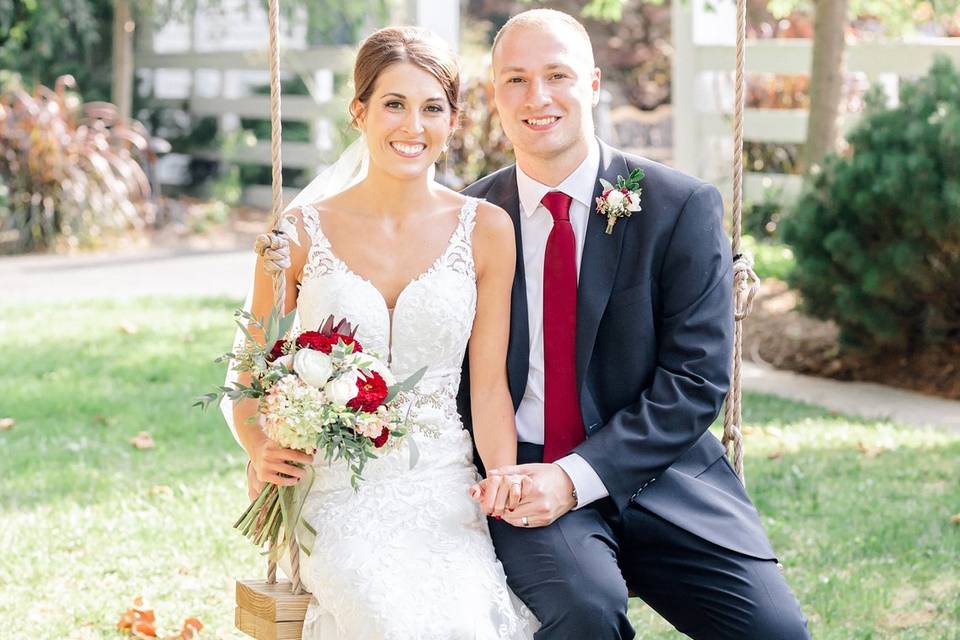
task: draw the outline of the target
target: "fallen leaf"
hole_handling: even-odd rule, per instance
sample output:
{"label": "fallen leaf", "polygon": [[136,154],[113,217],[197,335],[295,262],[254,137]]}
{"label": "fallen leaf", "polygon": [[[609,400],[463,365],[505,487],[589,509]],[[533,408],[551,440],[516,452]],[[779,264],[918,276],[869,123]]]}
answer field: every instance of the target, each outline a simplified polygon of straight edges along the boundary
{"label": "fallen leaf", "polygon": [[861,440],[858,443],[858,450],[868,458],[875,458],[881,454],[884,450],[884,447],[870,445]]}
{"label": "fallen leaf", "polygon": [[131,633],[134,638],[157,638],[157,633],[155,625],[151,622],[143,621],[135,621],[131,628]]}
{"label": "fallen leaf", "polygon": [[6,431],[10,430],[14,428],[17,422],[12,418],[8,417],[0,419],[0,431]]}
{"label": "fallen leaf", "polygon": [[190,617],[185,619],[181,630],[178,639],[187,640],[192,640],[198,637],[204,626],[198,618],[194,617]]}
{"label": "fallen leaf", "polygon": [[139,329],[138,325],[126,320],[124,320],[118,324],[117,329],[123,333],[130,335],[134,335],[138,333]]}
{"label": "fallen leaf", "polygon": [[960,513],[954,515],[949,519],[950,523],[956,525],[960,525]]}
{"label": "fallen leaf", "polygon": [[156,446],[152,437],[147,431],[142,431],[135,436],[129,439],[129,442],[138,449],[150,449]]}
{"label": "fallen leaf", "polygon": [[168,497],[173,495],[173,491],[172,488],[166,485],[151,485],[149,492],[151,496],[166,496]]}
{"label": "fallen leaf", "polygon": [[778,459],[782,456],[783,452],[782,449],[778,449],[774,451],[773,451],[766,456],[770,460],[774,460]]}

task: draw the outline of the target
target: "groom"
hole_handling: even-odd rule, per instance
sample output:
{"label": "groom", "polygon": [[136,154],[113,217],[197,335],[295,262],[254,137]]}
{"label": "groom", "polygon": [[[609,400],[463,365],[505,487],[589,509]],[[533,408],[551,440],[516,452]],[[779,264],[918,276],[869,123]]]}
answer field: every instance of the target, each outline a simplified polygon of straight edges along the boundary
{"label": "groom", "polygon": [[[597,104],[600,82],[588,35],[578,21],[558,11],[538,9],[516,15],[497,33],[492,52],[496,104],[505,132],[514,146],[517,164],[485,177],[465,191],[503,207],[514,219],[517,247],[508,365],[509,383],[516,411],[519,466],[489,472],[526,474],[519,507],[490,522],[491,534],[513,590],[543,623],[537,639],[633,638],[627,615],[628,587],[681,631],[695,638],[807,639],[805,620],[782,576],[756,511],[724,456],[723,446],[706,429],[716,417],[728,387],[732,339],[731,255],[722,225],[722,201],[715,188],[669,168],[613,149],[595,138],[591,108]],[[641,211],[616,220],[608,235],[606,218],[595,211],[602,178],[615,184],[638,167],[646,174],[639,186]],[[469,425],[469,373],[465,368],[458,409]]]}

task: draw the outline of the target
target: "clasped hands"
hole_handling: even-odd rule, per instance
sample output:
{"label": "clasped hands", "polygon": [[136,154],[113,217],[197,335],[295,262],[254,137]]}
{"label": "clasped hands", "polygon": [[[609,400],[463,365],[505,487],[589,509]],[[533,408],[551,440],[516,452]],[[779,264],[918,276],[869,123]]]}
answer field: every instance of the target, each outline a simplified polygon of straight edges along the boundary
{"label": "clasped hands", "polygon": [[486,478],[470,487],[470,494],[480,505],[485,514],[503,520],[516,527],[546,527],[576,506],[573,491],[574,485],[564,470],[558,464],[522,464],[488,470]]}

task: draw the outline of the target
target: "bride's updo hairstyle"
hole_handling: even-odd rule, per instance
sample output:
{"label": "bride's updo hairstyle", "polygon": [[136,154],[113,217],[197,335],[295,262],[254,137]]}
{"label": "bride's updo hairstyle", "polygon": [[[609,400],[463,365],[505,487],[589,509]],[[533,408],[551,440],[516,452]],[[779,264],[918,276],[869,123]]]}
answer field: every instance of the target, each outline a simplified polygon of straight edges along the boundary
{"label": "bride's updo hairstyle", "polygon": [[[355,93],[351,108],[358,102],[367,105],[380,74],[393,64],[404,62],[409,63],[434,76],[443,88],[448,103],[453,114],[459,111],[460,74],[458,61],[450,46],[441,38],[427,29],[406,26],[383,28],[370,35],[361,43],[354,66],[354,79]],[[357,125],[357,114],[352,112],[352,124]]]}

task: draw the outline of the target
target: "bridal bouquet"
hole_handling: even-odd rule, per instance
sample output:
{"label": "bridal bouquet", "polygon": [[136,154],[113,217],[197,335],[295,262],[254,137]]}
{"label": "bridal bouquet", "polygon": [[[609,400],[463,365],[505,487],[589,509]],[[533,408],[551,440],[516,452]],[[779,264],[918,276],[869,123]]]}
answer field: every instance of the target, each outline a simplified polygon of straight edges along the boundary
{"label": "bridal bouquet", "polygon": [[[399,383],[385,364],[374,355],[366,353],[355,337],[356,329],[345,320],[336,322],[331,315],[318,330],[287,336],[293,324],[294,312],[284,317],[275,309],[265,324],[245,311],[237,311],[237,322],[246,338],[242,347],[221,357],[217,361],[229,360],[237,371],[251,373],[250,385],[236,383],[219,387],[217,392],[204,395],[196,404],[205,408],[226,396],[235,402],[249,397],[259,400],[259,422],[266,436],[283,447],[307,452],[322,451],[326,462],[343,460],[351,470],[351,486],[358,488],[366,462],[377,457],[377,451],[396,447],[406,436],[406,414],[399,409],[396,399],[399,393],[412,390],[426,369]],[[300,517],[301,507],[313,481],[312,467],[308,467],[307,487],[267,484],[234,525],[255,544],[271,543],[280,551],[293,530],[301,524],[310,537],[316,533]],[[262,345],[248,332],[247,323],[263,333],[265,340]],[[410,438],[411,466],[416,462],[416,448]],[[300,533],[301,546],[308,554],[311,546]]]}

